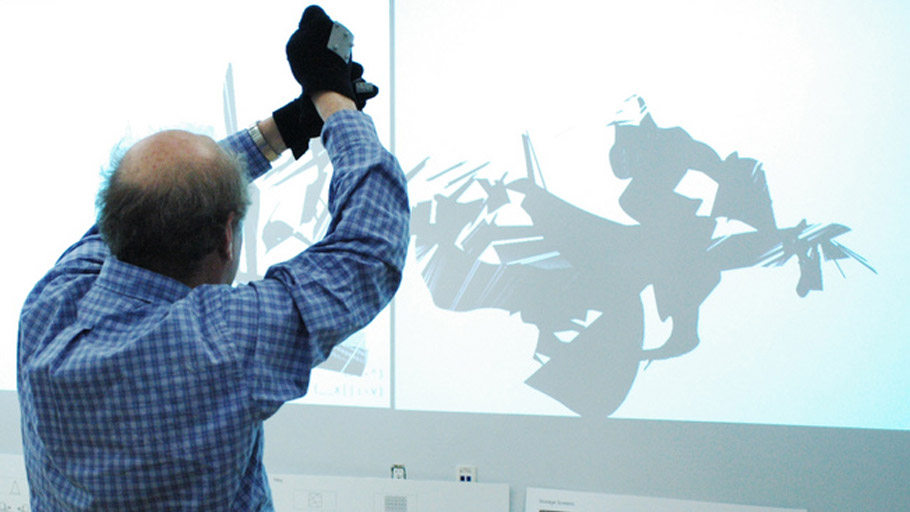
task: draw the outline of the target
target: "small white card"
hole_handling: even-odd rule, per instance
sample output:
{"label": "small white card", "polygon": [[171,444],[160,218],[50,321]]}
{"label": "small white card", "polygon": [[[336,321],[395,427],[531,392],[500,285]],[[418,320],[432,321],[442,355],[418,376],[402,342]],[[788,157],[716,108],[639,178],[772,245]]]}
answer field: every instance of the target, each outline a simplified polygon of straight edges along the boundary
{"label": "small white card", "polygon": [[24,459],[23,455],[5,454],[0,454],[0,511],[28,510],[29,504],[29,491],[25,468]]}

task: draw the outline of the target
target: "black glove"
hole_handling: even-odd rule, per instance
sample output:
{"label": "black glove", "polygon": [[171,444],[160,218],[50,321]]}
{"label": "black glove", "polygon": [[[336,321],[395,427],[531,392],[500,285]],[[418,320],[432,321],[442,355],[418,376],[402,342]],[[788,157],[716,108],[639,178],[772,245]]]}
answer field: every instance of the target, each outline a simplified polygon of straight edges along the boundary
{"label": "black glove", "polygon": [[352,81],[352,68],[351,49],[353,45],[353,34],[342,25],[332,21],[320,7],[313,5],[305,9],[298,28],[288,42],[286,48],[287,57],[294,77],[302,87],[306,95],[322,91],[335,91],[357,101]]}
{"label": "black glove", "polygon": [[323,122],[310,98],[306,95],[302,95],[281,108],[273,112],[273,118],[280,134],[286,146],[291,149],[295,159],[299,159],[308,149],[310,139],[320,136],[323,125]]}
{"label": "black glove", "polygon": [[[273,112],[273,118],[286,146],[291,149],[295,159],[299,159],[308,149],[310,139],[319,137],[323,126],[323,122],[310,98],[304,94],[283,107]],[[367,101],[378,94],[378,87],[362,79],[363,71],[363,66],[356,62],[352,62],[351,69],[351,85],[355,93],[355,103],[359,111],[363,109]]]}

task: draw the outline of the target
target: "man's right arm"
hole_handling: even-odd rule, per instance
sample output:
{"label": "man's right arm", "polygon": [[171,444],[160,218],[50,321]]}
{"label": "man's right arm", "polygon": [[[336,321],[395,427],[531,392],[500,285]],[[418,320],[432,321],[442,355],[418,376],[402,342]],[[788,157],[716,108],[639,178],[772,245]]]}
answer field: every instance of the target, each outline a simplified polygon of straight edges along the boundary
{"label": "man's right arm", "polygon": [[283,403],[306,393],[311,369],[327,358],[332,348],[354,332],[364,327],[388,304],[400,284],[409,238],[410,216],[405,177],[396,159],[381,145],[370,117],[358,111],[377,92],[374,86],[362,95],[352,82],[362,81],[362,68],[351,61],[349,45],[346,54],[326,47],[331,32],[347,30],[331,21],[319,7],[308,7],[287,47],[289,63],[304,95],[273,113],[273,124],[267,120],[258,125],[264,140],[277,136],[298,156],[308,148],[308,138],[320,134],[333,166],[327,207],[331,218],[325,237],[290,260],[271,266],[264,279],[226,293],[233,297],[211,311],[227,321],[230,339],[240,341],[246,377],[251,380],[250,395],[256,414],[267,418]]}
{"label": "man's right arm", "polygon": [[328,208],[332,218],[325,237],[292,260],[272,267],[265,278],[283,280],[291,293],[311,340],[319,345],[319,352],[325,357],[337,342],[365,325],[388,304],[399,285],[409,239],[410,216],[405,177],[397,161],[380,143],[370,118],[357,110],[340,109],[328,116],[323,132],[323,141],[334,167],[329,191]]}
{"label": "man's right arm", "polygon": [[231,339],[241,341],[254,409],[260,418],[268,417],[284,402],[297,398],[306,393],[311,369],[327,358],[332,348],[371,321],[389,302],[400,284],[409,238],[410,213],[405,177],[396,159],[381,145],[370,117],[360,112],[343,109],[328,116],[322,134],[323,144],[334,164],[327,205],[332,217],[325,237],[293,258],[269,268],[264,279],[227,292],[234,297],[211,311],[227,320]]}

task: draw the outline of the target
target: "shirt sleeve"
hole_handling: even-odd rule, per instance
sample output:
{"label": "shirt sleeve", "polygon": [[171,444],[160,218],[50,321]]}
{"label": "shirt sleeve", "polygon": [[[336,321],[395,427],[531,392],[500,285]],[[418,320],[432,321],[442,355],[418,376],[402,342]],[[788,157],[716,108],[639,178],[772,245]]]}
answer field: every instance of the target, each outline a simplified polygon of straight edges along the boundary
{"label": "shirt sleeve", "polygon": [[271,164],[262,154],[249,134],[248,130],[244,129],[237,132],[219,142],[223,148],[237,156],[245,166],[250,180],[254,180],[264,174],[271,169]]}
{"label": "shirt sleeve", "polygon": [[370,118],[361,112],[341,111],[329,118],[323,129],[322,138],[333,165],[328,204],[332,217],[326,236],[292,259],[271,267],[263,280],[236,288],[225,312],[235,340],[252,339],[242,350],[247,356],[247,372],[254,406],[263,417],[270,416],[282,403],[306,394],[311,368],[325,359],[335,345],[370,322],[389,302],[400,284],[409,238],[410,216],[405,177],[396,159],[381,146]]}
{"label": "shirt sleeve", "polygon": [[269,269],[266,277],[296,284],[290,289],[308,330],[321,344],[321,352],[326,355],[338,340],[365,326],[391,299],[399,284],[409,238],[409,210],[405,178],[395,158],[381,146],[371,121],[366,115],[355,111],[341,111],[332,116],[324,128],[322,136],[334,168],[329,190],[328,207],[332,217],[326,236],[294,259]]}

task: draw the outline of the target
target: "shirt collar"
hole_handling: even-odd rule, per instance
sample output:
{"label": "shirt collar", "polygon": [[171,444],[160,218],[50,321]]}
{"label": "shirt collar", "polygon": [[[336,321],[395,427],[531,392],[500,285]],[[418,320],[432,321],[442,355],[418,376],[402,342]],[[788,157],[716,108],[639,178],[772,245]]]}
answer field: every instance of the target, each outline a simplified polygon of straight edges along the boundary
{"label": "shirt collar", "polygon": [[119,260],[113,256],[109,256],[104,262],[98,279],[97,284],[118,293],[149,302],[174,302],[185,297],[192,289],[188,286],[172,278],[157,273]]}

